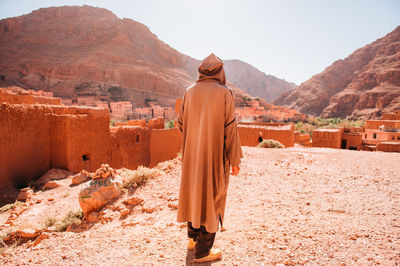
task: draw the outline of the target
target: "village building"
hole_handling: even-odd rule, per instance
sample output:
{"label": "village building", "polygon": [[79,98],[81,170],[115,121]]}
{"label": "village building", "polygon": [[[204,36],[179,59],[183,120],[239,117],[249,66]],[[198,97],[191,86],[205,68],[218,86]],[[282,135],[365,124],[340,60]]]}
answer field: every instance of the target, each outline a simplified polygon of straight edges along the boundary
{"label": "village building", "polygon": [[177,114],[174,109],[175,108],[169,107],[165,107],[163,108],[164,114],[164,118],[168,121],[174,120],[177,116]]}
{"label": "village building", "polygon": [[141,108],[136,108],[134,109],[134,113],[135,113],[139,114],[139,118],[152,118],[153,112],[152,113],[152,108],[150,107],[139,107]]}
{"label": "village building", "polygon": [[318,129],[313,131],[312,136],[312,147],[322,147],[337,148],[355,150],[360,150],[396,152],[400,152],[400,110],[393,113],[384,113],[381,120],[367,120],[365,126],[361,128],[354,127],[348,128],[340,128]]}
{"label": "village building", "polygon": [[364,129],[362,136],[362,142],[366,149],[369,150],[392,151],[396,151],[400,152],[400,110],[392,113],[383,113],[381,120],[367,120]]}
{"label": "village building", "polygon": [[128,115],[128,114],[132,112],[132,103],[129,101],[121,101],[119,102],[110,102],[110,108],[111,112],[114,117],[123,117]]}
{"label": "village building", "polygon": [[159,105],[154,105],[150,108],[152,109],[152,117],[164,117],[164,112],[163,108]]}

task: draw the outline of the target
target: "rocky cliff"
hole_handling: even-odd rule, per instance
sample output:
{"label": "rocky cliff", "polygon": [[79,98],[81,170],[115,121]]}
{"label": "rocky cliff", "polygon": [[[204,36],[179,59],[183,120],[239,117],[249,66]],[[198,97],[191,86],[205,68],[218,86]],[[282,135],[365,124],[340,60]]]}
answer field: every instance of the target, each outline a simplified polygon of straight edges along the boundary
{"label": "rocky cliff", "polygon": [[382,112],[388,112],[400,109],[400,25],[392,32],[370,44],[360,48],[343,60],[338,60],[328,67],[321,73],[314,76],[294,90],[286,92],[273,103],[295,109],[303,113],[319,116],[326,118],[330,117],[367,118],[375,118],[380,116]]}
{"label": "rocky cliff", "polygon": [[[69,98],[81,95],[96,95],[101,99],[117,98],[121,100],[131,100],[135,106],[143,106],[146,99],[154,98],[164,105],[174,105],[176,97],[181,97],[186,87],[196,80],[199,61],[180,53],[161,41],[144,25],[129,19],[121,19],[106,9],[84,6],[67,6],[38,9],[28,15],[0,20],[0,84],[21,86],[28,89],[37,89],[53,91],[55,96]],[[244,90],[264,98],[264,93],[256,91],[270,88],[267,76],[243,62],[236,64],[228,62],[227,67],[233,71],[227,75],[242,85]],[[269,95],[265,94],[268,99],[272,99]],[[241,66],[245,71],[241,71]]]}
{"label": "rocky cliff", "polygon": [[161,41],[144,25],[129,19],[120,19],[108,10],[87,6],[80,7],[74,6],[39,9],[27,15],[0,20],[0,73],[2,79],[11,80],[30,88],[54,91],[55,96],[71,97],[77,94],[94,94],[107,96],[109,88],[117,87],[125,93],[129,99],[134,102],[137,97],[160,97],[167,102],[182,95],[184,88],[190,84],[195,77],[191,75],[189,69],[196,68],[195,60],[178,52]]}
{"label": "rocky cliff", "polygon": [[268,102],[272,102],[277,98],[283,93],[290,90],[292,90],[297,86],[293,83],[291,83],[271,75],[268,75],[260,71],[254,67],[246,63],[239,60],[224,60],[225,67],[227,78],[229,81],[235,84],[249,94],[253,96],[258,96],[265,99]]}

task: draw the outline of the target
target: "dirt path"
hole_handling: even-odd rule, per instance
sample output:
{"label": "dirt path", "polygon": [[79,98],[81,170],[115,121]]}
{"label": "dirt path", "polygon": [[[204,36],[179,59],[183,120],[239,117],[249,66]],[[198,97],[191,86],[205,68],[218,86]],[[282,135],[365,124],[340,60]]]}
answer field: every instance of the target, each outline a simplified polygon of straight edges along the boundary
{"label": "dirt path", "polygon": [[[264,149],[244,147],[245,156],[239,177],[231,177],[225,221],[226,232],[217,233],[215,245],[223,251],[223,259],[216,265],[293,264],[367,264],[400,265],[400,154],[393,153],[367,152],[314,148]],[[165,174],[138,188],[133,195],[144,199],[144,206],[137,206],[126,219],[120,219],[120,213],[109,208],[103,214],[112,221],[96,224],[90,229],[81,233],[51,233],[51,238],[43,240],[37,247],[30,247],[26,244],[8,249],[0,257],[0,264],[14,265],[41,264],[66,265],[184,265],[192,259],[193,254],[186,251],[186,227],[175,222],[180,170],[179,160],[173,160],[160,165]],[[126,195],[112,205],[117,207],[130,195]],[[61,197],[54,201],[66,200]]]}

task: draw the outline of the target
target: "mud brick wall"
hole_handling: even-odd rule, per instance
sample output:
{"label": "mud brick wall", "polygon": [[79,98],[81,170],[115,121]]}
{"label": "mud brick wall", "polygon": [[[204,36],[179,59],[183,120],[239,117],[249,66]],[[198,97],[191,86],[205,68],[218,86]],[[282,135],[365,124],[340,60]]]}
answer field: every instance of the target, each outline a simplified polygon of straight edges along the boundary
{"label": "mud brick wall", "polygon": [[11,93],[7,91],[3,90],[0,89],[0,103],[5,102],[12,104],[33,104],[35,103],[40,104],[61,105],[61,99],[57,98],[41,96],[26,94],[21,94],[23,95]]}
{"label": "mud brick wall", "polygon": [[280,142],[287,147],[293,147],[295,142],[295,137],[294,128],[292,124],[287,124],[281,127],[277,126],[276,127],[270,126],[259,126],[253,127],[242,124],[238,124],[238,130],[239,134],[242,147],[243,146],[257,146],[259,142],[258,140],[260,131],[262,134],[263,139],[271,139],[276,140]]}
{"label": "mud brick wall", "polygon": [[348,133],[344,132],[342,136],[342,140],[346,140],[346,149],[354,148],[357,150],[361,150],[362,142],[362,137],[361,133],[357,134],[352,133]]}
{"label": "mud brick wall", "polygon": [[150,156],[150,167],[154,166],[158,163],[167,160],[171,159],[176,157],[178,152],[180,152],[182,147],[182,134],[178,130],[174,128],[175,129],[151,129]]}
{"label": "mud brick wall", "polygon": [[341,147],[341,141],[343,133],[343,127],[342,129],[334,130],[314,130],[312,134],[312,147],[319,147],[336,148],[340,149]]}
{"label": "mud brick wall", "polygon": [[12,185],[16,187],[24,187],[33,178],[37,178],[44,174],[50,167],[51,148],[50,144],[51,132],[50,134],[51,122],[51,116],[46,115],[52,109],[42,105],[11,105],[3,102],[0,106],[0,145],[1,149],[0,156],[0,166],[1,172],[0,189],[9,187]]}
{"label": "mud brick wall", "polygon": [[142,127],[132,126],[123,126],[121,127],[117,127],[111,128],[112,155],[111,164],[112,168],[119,168],[123,167],[131,169],[136,169],[139,165],[148,166],[150,163],[150,141],[151,129]]}
{"label": "mud brick wall", "polygon": [[384,143],[380,143],[377,145],[377,149],[378,151],[389,152],[400,152],[400,143],[388,142],[382,142]]}

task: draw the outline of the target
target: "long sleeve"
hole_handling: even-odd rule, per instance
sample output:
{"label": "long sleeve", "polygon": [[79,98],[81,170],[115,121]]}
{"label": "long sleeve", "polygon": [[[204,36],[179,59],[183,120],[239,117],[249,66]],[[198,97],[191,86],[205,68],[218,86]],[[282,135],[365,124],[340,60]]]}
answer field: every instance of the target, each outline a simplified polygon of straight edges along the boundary
{"label": "long sleeve", "polygon": [[226,94],[225,103],[225,121],[224,138],[227,155],[228,159],[232,165],[239,165],[243,157],[240,140],[237,127],[237,122],[235,116],[235,109],[233,93],[230,91]]}

